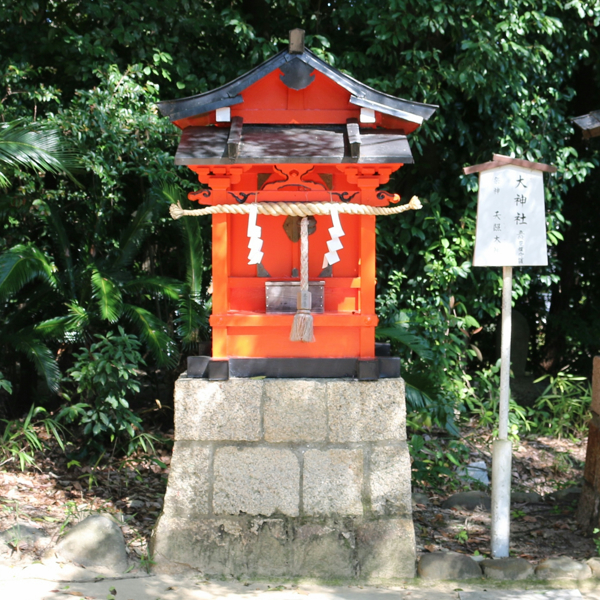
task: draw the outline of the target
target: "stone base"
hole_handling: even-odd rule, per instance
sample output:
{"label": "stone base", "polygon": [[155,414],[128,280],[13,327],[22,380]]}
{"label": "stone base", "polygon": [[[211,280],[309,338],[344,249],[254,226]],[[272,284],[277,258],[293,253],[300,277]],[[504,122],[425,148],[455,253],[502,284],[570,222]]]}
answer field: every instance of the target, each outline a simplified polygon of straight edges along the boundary
{"label": "stone base", "polygon": [[358,577],[387,578],[414,577],[416,553],[411,511],[410,464],[405,431],[404,383],[401,379],[362,382],[353,380],[237,379],[219,382],[180,377],[175,389],[175,443],[163,513],[153,533],[151,548],[156,571],[170,573],[191,568],[208,575],[344,578]]}
{"label": "stone base", "polygon": [[223,575],[257,577],[310,577],[326,579],[364,577],[382,579],[414,577],[415,556],[413,523],[410,518],[403,518],[368,521],[357,517],[316,519],[280,517],[247,517],[190,519],[162,516],[154,533],[152,548],[156,571],[160,573],[174,573],[181,570],[196,569],[207,575]]}

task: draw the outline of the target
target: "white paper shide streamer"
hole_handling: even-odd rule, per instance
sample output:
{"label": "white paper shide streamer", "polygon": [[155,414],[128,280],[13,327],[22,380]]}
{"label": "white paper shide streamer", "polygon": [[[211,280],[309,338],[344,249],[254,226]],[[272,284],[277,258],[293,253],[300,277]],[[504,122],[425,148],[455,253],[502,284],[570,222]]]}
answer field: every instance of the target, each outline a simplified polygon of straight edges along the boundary
{"label": "white paper shide streamer", "polygon": [[262,229],[257,224],[258,207],[254,204],[249,207],[248,220],[248,228],[247,233],[249,240],[248,247],[250,250],[248,257],[248,264],[251,265],[260,264],[264,255],[262,251],[263,241],[261,238]]}
{"label": "white paper shide streamer", "polygon": [[339,238],[346,235],[341,226],[337,205],[331,205],[331,211],[332,227],[328,230],[332,239],[327,242],[328,251],[324,256],[323,269],[340,261],[338,251],[342,249],[343,246]]}

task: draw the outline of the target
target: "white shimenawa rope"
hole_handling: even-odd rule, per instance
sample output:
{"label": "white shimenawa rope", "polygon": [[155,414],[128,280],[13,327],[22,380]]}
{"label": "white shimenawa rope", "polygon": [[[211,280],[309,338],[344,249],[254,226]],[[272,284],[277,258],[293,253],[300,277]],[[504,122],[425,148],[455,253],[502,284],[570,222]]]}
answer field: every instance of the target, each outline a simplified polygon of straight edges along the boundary
{"label": "white shimenawa rope", "polygon": [[290,336],[290,341],[315,342],[313,323],[313,318],[310,312],[312,307],[312,298],[309,289],[309,274],[308,270],[309,264],[308,217],[303,217],[300,225],[301,263],[300,291],[297,297],[297,311],[295,315]]}
{"label": "white shimenawa rope", "polygon": [[[249,214],[251,207],[257,207],[258,214],[274,216],[296,216],[303,217],[315,215],[330,215],[332,203],[326,202],[313,203],[309,202],[290,203],[284,202],[264,202],[251,204],[221,204],[200,209],[190,210],[182,209],[179,203],[170,205],[170,213],[173,219],[178,219],[184,216],[201,216],[215,214]],[[339,213],[359,215],[365,215],[384,216],[402,213],[408,210],[420,210],[423,206],[417,196],[413,196],[408,204],[390,207],[377,207],[360,204],[352,204],[334,203]]]}
{"label": "white shimenawa rope", "polygon": [[[298,294],[297,308],[290,336],[290,341],[314,342],[313,318],[310,312],[312,306],[311,295],[309,291],[308,272],[308,216],[317,215],[330,215],[332,211],[346,214],[384,216],[402,213],[409,210],[421,210],[422,205],[418,197],[413,196],[408,204],[391,207],[376,207],[359,204],[349,204],[320,202],[316,203],[304,202],[298,203],[276,202],[268,202],[248,204],[222,204],[194,210],[184,210],[179,203],[170,205],[170,213],[173,219],[178,219],[184,216],[201,216],[215,214],[250,214],[254,225],[256,214],[275,216],[295,216],[302,217],[301,224],[301,288]],[[250,237],[260,240],[260,233],[256,234]],[[257,248],[259,253],[262,248]]]}

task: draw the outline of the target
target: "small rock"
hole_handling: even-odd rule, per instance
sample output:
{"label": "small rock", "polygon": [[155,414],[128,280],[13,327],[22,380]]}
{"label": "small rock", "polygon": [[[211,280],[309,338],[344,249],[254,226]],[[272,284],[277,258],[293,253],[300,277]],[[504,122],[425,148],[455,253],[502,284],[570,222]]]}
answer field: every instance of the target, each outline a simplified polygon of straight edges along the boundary
{"label": "small rock", "polygon": [[429,504],[429,498],[426,494],[415,492],[417,493],[412,493],[412,503],[413,507],[418,504],[427,505]]}
{"label": "small rock", "polygon": [[18,524],[0,533],[0,554],[12,553],[16,548],[20,550],[27,549],[43,550],[50,542],[51,538],[43,529],[22,524]]}
{"label": "small rock", "polygon": [[437,580],[460,580],[478,578],[482,577],[482,572],[477,562],[469,556],[453,552],[438,552],[434,553],[426,554],[421,555],[418,565],[418,574],[422,579]]}
{"label": "small rock", "polygon": [[488,559],[483,561],[480,565],[486,578],[497,580],[520,580],[529,578],[534,576],[534,570],[531,564],[523,558],[503,558],[501,559]]}
{"label": "small rock", "polygon": [[600,558],[598,557],[592,557],[586,561],[587,564],[590,568],[592,572],[592,576],[597,579],[600,579]]}
{"label": "small rock", "polygon": [[491,510],[491,499],[489,495],[483,492],[477,491],[470,491],[468,492],[461,492],[454,494],[445,500],[442,504],[442,508],[446,509],[455,508],[462,508],[468,510],[473,510],[480,506],[486,510]]}
{"label": "small rock", "polygon": [[535,576],[539,579],[587,579],[592,576],[592,571],[589,565],[577,561],[567,557],[560,557],[547,559],[541,562],[537,567],[535,571]]}
{"label": "small rock", "polygon": [[535,492],[527,492],[511,491],[511,503],[538,503],[542,501],[542,496]]}
{"label": "small rock", "polygon": [[124,539],[121,529],[110,517],[102,515],[91,515],[72,528],[56,545],[55,552],[61,558],[72,561],[87,567],[92,566],[102,566],[114,570],[122,572],[127,569],[127,556]]}
{"label": "small rock", "polygon": [[22,524],[18,524],[0,532],[0,542],[15,544],[15,545],[24,542],[35,545],[40,540],[49,538],[48,534],[43,529]]}
{"label": "small rock", "polygon": [[461,479],[469,481],[477,481],[485,485],[490,485],[486,463],[483,461],[478,461],[469,464],[464,468],[458,469],[457,474]]}

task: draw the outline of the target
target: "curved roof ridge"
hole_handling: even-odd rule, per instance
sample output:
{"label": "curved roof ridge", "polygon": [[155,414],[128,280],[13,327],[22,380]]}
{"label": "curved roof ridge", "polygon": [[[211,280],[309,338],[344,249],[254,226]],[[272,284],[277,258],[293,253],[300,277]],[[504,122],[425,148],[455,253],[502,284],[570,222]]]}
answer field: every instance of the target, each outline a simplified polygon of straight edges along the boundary
{"label": "curved roof ridge", "polygon": [[261,64],[226,84],[212,90],[191,96],[173,100],[159,101],[157,105],[162,115],[169,117],[172,122],[181,119],[200,115],[222,107],[231,106],[244,102],[240,93],[285,63],[298,59],[325,75],[359,99],[363,99],[376,104],[379,112],[396,115],[398,111],[412,114],[423,119],[429,119],[439,106],[402,99],[377,90],[336,69],[321,59],[306,48],[301,54],[291,54],[285,49]]}

